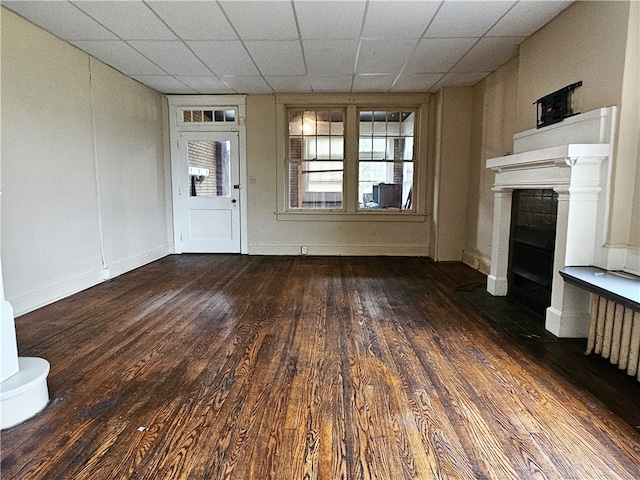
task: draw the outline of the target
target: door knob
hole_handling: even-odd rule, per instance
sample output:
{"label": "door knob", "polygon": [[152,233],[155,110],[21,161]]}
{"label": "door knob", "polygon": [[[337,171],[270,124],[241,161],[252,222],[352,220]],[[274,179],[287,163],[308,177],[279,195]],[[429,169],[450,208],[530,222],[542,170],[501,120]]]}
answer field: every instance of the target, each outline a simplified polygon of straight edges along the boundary
{"label": "door knob", "polygon": [[232,204],[236,204],[237,202],[237,200],[236,199],[232,199],[231,202]]}

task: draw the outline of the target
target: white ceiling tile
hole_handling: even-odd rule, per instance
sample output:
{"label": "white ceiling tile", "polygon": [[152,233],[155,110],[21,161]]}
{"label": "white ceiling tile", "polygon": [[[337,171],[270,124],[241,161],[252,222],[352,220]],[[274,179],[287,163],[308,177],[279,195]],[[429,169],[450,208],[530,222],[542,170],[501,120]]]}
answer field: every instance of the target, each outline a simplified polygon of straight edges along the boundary
{"label": "white ceiling tile", "polygon": [[218,75],[260,75],[251,58],[240,41],[188,41],[187,44],[193,51],[212,71]]}
{"label": "white ceiling tile", "polygon": [[226,94],[237,93],[229,87],[217,77],[213,76],[176,76],[177,79],[191,88],[201,94]]}
{"label": "white ceiling tile", "polygon": [[452,70],[454,72],[494,71],[502,65],[518,54],[519,45],[524,39],[524,37],[487,37],[480,40],[460,61]]}
{"label": "white ceiling tile", "polygon": [[522,39],[536,31],[570,4],[572,0],[472,0],[220,0],[181,0],[14,1],[7,0],[2,5],[119,70],[140,80],[165,93],[268,93],[283,91],[345,92],[355,91],[433,91],[444,85],[472,85],[515,55]]}
{"label": "white ceiling tile", "polygon": [[516,3],[512,1],[459,1],[447,0],[443,4],[426,33],[425,37],[478,37],[483,35]]}
{"label": "white ceiling tile", "polygon": [[211,73],[205,65],[189,50],[185,44],[180,41],[130,41],[128,43],[171,75],[210,75]]}
{"label": "white ceiling tile", "polygon": [[173,77],[168,75],[132,75],[131,77],[148,86],[160,92],[170,94],[195,94],[199,92],[187,86]]}
{"label": "white ceiling tile", "polygon": [[310,75],[326,75],[335,74],[340,75],[353,73],[358,49],[358,40],[303,40],[303,47]]}
{"label": "white ceiling tile", "polygon": [[72,4],[67,2],[37,1],[2,1],[2,5],[24,17],[35,24],[64,40],[116,40],[117,36],[112,33]]}
{"label": "white ceiling tile", "polygon": [[356,75],[354,80],[353,89],[354,92],[385,92],[389,91],[395,79],[395,75]]}
{"label": "white ceiling tile", "polygon": [[475,38],[465,38],[439,39],[430,38],[428,39],[422,39],[405,68],[405,72],[410,73],[442,73],[446,72],[453,67],[474,44],[478,40]]}
{"label": "white ceiling tile", "polygon": [[487,76],[491,72],[475,72],[471,73],[448,73],[430,90],[433,91],[445,86],[472,86]]}
{"label": "white ceiling tile", "polygon": [[261,76],[223,76],[223,81],[238,93],[243,94],[269,94],[274,93],[272,89]]}
{"label": "white ceiling tile", "polygon": [[249,41],[245,43],[251,56],[263,75],[302,75],[306,74],[305,66],[301,48],[299,41]]}
{"label": "white ceiling tile", "polygon": [[489,36],[529,36],[534,33],[571,4],[573,0],[566,1],[520,1],[486,34]]}
{"label": "white ceiling tile", "polygon": [[310,76],[309,79],[314,92],[350,92],[353,79],[353,75],[343,75],[341,76],[335,75],[333,76]]}
{"label": "white ceiling tile", "polygon": [[161,75],[166,74],[164,71],[125,42],[120,40],[110,41],[86,41],[80,40],[71,42],[82,50],[123,73],[129,75]]}
{"label": "white ceiling tile", "polygon": [[442,79],[444,75],[441,73],[419,74],[411,74],[403,73],[391,90],[393,92],[428,92],[438,81]]}
{"label": "white ceiling tile", "polygon": [[334,1],[306,1],[295,0],[295,8],[302,39],[358,39],[360,35],[366,2],[362,0],[356,0],[340,3],[339,8]]}
{"label": "white ceiling tile", "polygon": [[291,3],[287,1],[236,1],[232,0],[219,2],[242,39],[249,40],[285,40],[298,38],[298,33]]}
{"label": "white ceiling tile", "polygon": [[138,1],[77,1],[73,3],[107,28],[115,33],[124,40],[170,40],[178,38],[171,31],[155,14],[145,3]]}
{"label": "white ceiling tile", "polygon": [[265,76],[265,80],[269,83],[274,90],[281,93],[312,93],[311,85],[308,78],[305,76]]}
{"label": "white ceiling tile", "polygon": [[370,3],[367,10],[365,24],[362,34],[363,38],[420,38],[431,21],[439,6],[439,2],[433,1],[375,1]]}
{"label": "white ceiling tile", "polygon": [[356,72],[360,74],[388,74],[400,71],[411,54],[415,46],[416,42],[412,40],[392,40],[362,40],[358,57],[358,62]]}
{"label": "white ceiling tile", "polygon": [[147,3],[178,36],[184,40],[229,40],[238,38],[226,17],[217,4],[213,1],[151,1]]}

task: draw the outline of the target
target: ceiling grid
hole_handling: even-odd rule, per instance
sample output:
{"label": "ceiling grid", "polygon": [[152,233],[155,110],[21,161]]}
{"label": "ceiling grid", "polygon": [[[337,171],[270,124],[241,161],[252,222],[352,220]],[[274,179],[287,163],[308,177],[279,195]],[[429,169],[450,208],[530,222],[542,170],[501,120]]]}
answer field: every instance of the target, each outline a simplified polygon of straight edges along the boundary
{"label": "ceiling grid", "polygon": [[519,44],[570,5],[573,1],[497,0],[303,0],[105,1],[3,1],[2,5],[123,73],[160,92],[170,94],[227,94],[340,92],[434,92],[443,86],[471,86],[518,54]]}

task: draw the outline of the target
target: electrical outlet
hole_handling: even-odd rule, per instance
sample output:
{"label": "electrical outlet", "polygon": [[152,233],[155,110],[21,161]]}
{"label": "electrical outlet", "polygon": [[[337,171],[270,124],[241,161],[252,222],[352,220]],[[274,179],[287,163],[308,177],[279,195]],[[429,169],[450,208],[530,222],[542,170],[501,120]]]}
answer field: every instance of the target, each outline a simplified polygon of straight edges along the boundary
{"label": "electrical outlet", "polygon": [[302,246],[301,249],[301,255],[307,255],[307,248],[306,246]]}

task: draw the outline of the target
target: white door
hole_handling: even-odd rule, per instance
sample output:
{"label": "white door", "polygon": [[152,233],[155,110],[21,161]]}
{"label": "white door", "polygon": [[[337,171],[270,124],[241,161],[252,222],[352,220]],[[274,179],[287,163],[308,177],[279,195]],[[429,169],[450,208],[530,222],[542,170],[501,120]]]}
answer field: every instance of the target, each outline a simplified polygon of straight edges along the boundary
{"label": "white door", "polygon": [[178,186],[179,217],[175,223],[180,228],[179,237],[182,252],[205,253],[241,253],[240,228],[240,186],[238,140],[238,132],[198,132],[180,133],[178,140],[179,168],[180,176],[177,180]]}

